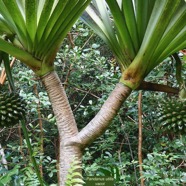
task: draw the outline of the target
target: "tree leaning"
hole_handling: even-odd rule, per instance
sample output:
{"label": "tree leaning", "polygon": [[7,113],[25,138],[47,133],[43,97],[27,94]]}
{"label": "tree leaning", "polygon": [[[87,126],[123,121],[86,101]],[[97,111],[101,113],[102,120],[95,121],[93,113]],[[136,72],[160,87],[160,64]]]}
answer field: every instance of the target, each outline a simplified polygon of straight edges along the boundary
{"label": "tree leaning", "polygon": [[[25,0],[21,1],[11,0],[0,0],[0,50],[15,57],[32,69],[41,79],[49,96],[56,117],[60,140],[60,163],[59,167],[60,177],[60,186],[65,185],[66,176],[71,163],[75,156],[80,162],[82,157],[84,149],[97,138],[102,135],[116,115],[121,106],[133,90],[137,89],[144,83],[144,79],[148,74],[154,68],[168,56],[186,47],[186,4],[184,0],[145,0],[94,0],[89,6],[90,0],[44,0],[40,1],[32,0]],[[88,7],[82,17],[82,18],[111,48],[120,66],[122,74],[121,78],[108,98],[96,116],[79,132],[76,122],[67,97],[62,85],[57,75],[54,70],[54,60],[57,52],[64,38],[74,23],[83,12],[88,5]]]}

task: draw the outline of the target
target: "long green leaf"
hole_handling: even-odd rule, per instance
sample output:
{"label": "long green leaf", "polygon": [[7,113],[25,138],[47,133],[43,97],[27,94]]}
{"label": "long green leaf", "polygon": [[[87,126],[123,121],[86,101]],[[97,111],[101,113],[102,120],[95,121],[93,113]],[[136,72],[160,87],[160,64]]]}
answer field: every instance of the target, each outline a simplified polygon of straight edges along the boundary
{"label": "long green leaf", "polygon": [[[65,37],[70,29],[73,25],[77,19],[77,17],[79,17],[90,2],[90,0],[84,1],[86,0],[80,0],[78,4],[69,12],[68,19],[66,19],[56,33],[55,36],[51,42],[51,43],[48,44],[48,51],[44,51],[46,52],[45,59],[46,62],[49,58],[49,62],[50,61],[54,59],[54,55],[56,54],[56,49],[58,50],[61,45],[62,41]],[[48,52],[50,51],[51,53]]]}
{"label": "long green leaf", "polygon": [[146,59],[148,59],[152,56],[160,41],[173,15],[179,4],[179,0],[169,1],[171,0],[163,0],[165,1],[160,0],[156,0],[155,7],[154,5],[153,11],[146,30],[141,48],[138,54],[138,55],[142,56],[144,61],[149,61]]}
{"label": "long green leaf", "polygon": [[106,40],[110,40],[113,44],[118,44],[118,43],[115,36],[114,32],[116,32],[111,28],[113,27],[109,28],[109,31],[107,30],[106,25],[103,21],[101,17],[100,18],[100,14],[97,9],[97,11],[95,11],[96,9],[96,7],[92,5],[89,5],[89,8],[88,6],[85,12],[81,17],[84,22],[88,23],[91,28],[97,28],[98,30],[98,32],[95,32],[99,35],[100,34],[105,36],[105,39],[102,39],[106,41]]}
{"label": "long green leaf", "polygon": [[25,3],[25,7],[26,23],[26,29],[28,34],[31,41],[30,43],[29,41],[28,51],[31,52],[34,50],[33,47],[33,45],[35,38],[37,27],[37,0],[26,0]]}
{"label": "long green leaf", "polygon": [[58,3],[55,7],[48,21],[45,29],[40,40],[41,41],[43,42],[41,42],[39,42],[37,46],[37,52],[39,52],[35,55],[40,56],[39,53],[42,54],[41,50],[45,50],[46,45],[43,46],[43,43],[45,43],[47,40],[47,38],[51,40],[52,40],[52,37],[50,37],[50,34],[53,30],[55,26],[58,19],[66,6],[66,5],[68,2],[68,0],[64,0],[62,1],[58,1]]}
{"label": "long green leaf", "polygon": [[[63,33],[66,28],[66,24],[67,26],[70,22],[71,24],[71,19],[77,11],[78,12],[82,5],[86,1],[81,0],[77,1],[78,0],[71,0],[73,1],[68,1],[66,5],[58,18],[57,20],[56,18],[56,22],[53,28],[50,33],[50,35],[47,39],[46,42],[46,46],[41,49],[41,53],[44,55],[48,50],[49,49],[53,46],[54,47],[53,43],[57,40],[59,41],[59,39],[61,44],[61,40],[59,38],[61,34],[61,29]],[[66,31],[65,35],[65,37],[67,33]],[[64,39],[64,36],[63,37]]]}
{"label": "long green leaf", "polygon": [[[110,37],[106,31],[105,33],[104,23],[103,25],[102,21],[96,13],[93,8],[90,7],[93,7],[89,5],[86,10],[81,17],[82,20],[91,28],[97,33],[110,48],[113,52],[117,59],[120,65],[123,70],[128,66],[123,62],[124,60],[127,64],[127,59],[125,59],[125,55],[122,54],[121,49],[118,42],[116,37]],[[114,29],[113,32],[114,34]]]}
{"label": "long green leaf", "polygon": [[[74,6],[77,11],[78,9],[81,5],[79,2],[81,1],[79,0],[77,3],[77,0],[70,0],[72,1],[68,1],[65,5],[65,7],[63,4],[63,11],[61,11],[58,18],[56,20],[55,18],[55,23],[49,35],[47,36],[46,40],[47,44],[46,42],[46,48],[50,42],[51,44],[51,40],[52,42],[55,36],[56,38],[56,34],[59,33],[59,29],[62,27],[63,27],[65,21],[67,20],[71,21],[70,20],[73,15],[75,13],[71,11],[74,10]],[[56,8],[60,7],[60,5],[56,5]],[[44,47],[43,50],[45,50]],[[55,9],[54,12],[56,11]],[[73,13],[70,13],[71,12]]]}
{"label": "long green leaf", "polygon": [[[58,19],[57,19],[53,29],[50,34],[51,38],[47,38],[46,43],[46,45],[41,49],[40,54],[41,58],[41,60],[44,56],[46,60],[48,58],[44,55],[50,56],[54,56],[54,52],[55,54],[57,49],[58,50],[62,42],[69,30],[73,25],[74,23],[88,4],[89,4],[90,0],[85,1],[81,0],[79,0],[74,6],[72,1],[70,1],[66,4],[67,8],[66,7],[62,13],[61,11],[61,13]],[[50,52],[50,53],[47,52],[51,51]]]}
{"label": "long green leaf", "polygon": [[116,30],[118,33],[117,35],[120,42],[120,46],[122,47],[122,50],[124,50],[131,60],[134,59],[135,53],[135,51],[134,47],[130,34],[126,25],[126,23],[124,17],[120,8],[116,0],[106,0],[107,3],[109,7],[113,17],[116,28]]}
{"label": "long green leaf", "polygon": [[186,26],[171,42],[170,40],[170,44],[165,49],[162,53],[157,60],[157,62],[155,63],[159,63],[164,59],[170,55],[182,49],[185,49],[186,47]]}
{"label": "long green leaf", "polygon": [[[177,12],[171,21],[168,27],[167,28],[165,33],[163,37],[159,43],[157,48],[154,53],[151,59],[149,60],[156,61],[162,55],[162,51],[168,51],[169,46],[174,40],[181,32],[184,29],[185,25],[186,24],[183,24],[186,19],[186,4],[185,2],[181,2],[183,3],[180,3],[180,7],[178,8]],[[175,48],[177,48],[178,43],[175,43]],[[167,55],[170,55],[170,53],[169,51]]]}
{"label": "long green leaf", "polygon": [[[41,41],[42,43],[42,40],[41,39],[44,34],[44,32],[48,23],[48,21],[52,12],[52,9],[54,4],[54,0],[46,0],[44,4],[43,6],[41,5],[39,5],[38,10],[39,13],[40,11],[40,15],[38,15],[38,23],[36,35],[35,42],[34,41],[35,45],[35,48],[38,49],[38,46]],[[41,3],[45,1],[39,1],[39,3]]]}
{"label": "long green leaf", "polygon": [[[122,77],[121,81],[130,87],[134,89],[137,87],[144,78],[153,68],[152,69],[153,64],[156,64],[156,61],[150,61],[150,57],[151,58],[159,43],[165,32],[168,25],[178,6],[179,6],[180,0],[171,1],[169,0],[160,1],[162,0],[156,0],[147,28],[144,37],[141,47],[137,55],[134,60],[124,73]],[[148,67],[150,66],[151,68]]]}
{"label": "long green leaf", "polygon": [[13,37],[14,33],[15,32],[11,31],[11,28],[9,26],[1,16],[0,19],[0,35],[4,35],[4,34],[8,37],[10,38]]}
{"label": "long green leaf", "polygon": [[32,55],[25,51],[17,47],[16,47],[8,42],[0,38],[0,51],[2,51],[11,55],[15,57],[33,69],[36,68],[40,68],[41,66],[41,61],[39,61],[32,56]]}
{"label": "long green leaf", "polygon": [[108,10],[107,10],[108,8],[105,1],[101,1],[97,0],[92,2],[95,4],[95,7],[99,13],[99,18],[100,16],[103,23],[104,23],[105,29],[107,32],[110,38],[114,38],[115,37],[112,26],[114,25],[111,22]]}
{"label": "long green leaf", "polygon": [[[123,44],[119,38],[115,30],[113,20],[110,27],[106,26],[109,18],[110,19],[109,13],[105,13],[104,16],[109,16],[103,20],[101,14],[99,11],[101,8],[98,9],[98,3],[97,5],[98,0],[96,1],[94,0],[93,3],[94,4],[90,4],[85,11],[85,12],[81,17],[82,20],[87,24],[102,38],[104,42],[108,44],[108,45],[111,49],[116,57],[120,65],[122,71],[127,68],[131,61],[131,59],[123,47],[122,48]],[[101,3],[103,4],[99,4],[99,6],[105,6],[102,10],[106,11],[107,10],[108,12],[108,6],[107,8],[106,3]],[[102,14],[103,16],[103,11]]]}
{"label": "long green leaf", "polygon": [[[140,46],[142,42],[144,38],[144,37],[147,27],[148,23],[152,13],[152,11],[154,7],[155,1],[157,0],[134,0],[135,8],[135,12],[137,25],[139,37],[140,44]],[[128,0],[130,1],[132,0]]]}
{"label": "long green leaf", "polygon": [[8,81],[10,85],[11,91],[15,91],[15,88],[13,79],[10,65],[9,55],[7,53],[3,53],[3,58],[5,70],[8,80]]}
{"label": "long green leaf", "polygon": [[137,25],[135,13],[133,3],[131,0],[126,0],[122,1],[122,8],[123,12],[126,22],[127,27],[131,37],[135,50],[135,55],[138,51],[140,46],[138,30]]}
{"label": "long green leaf", "polygon": [[9,17],[13,20],[13,24],[15,24],[15,28],[14,28],[17,35],[18,35],[19,39],[24,47],[27,49],[28,47],[31,43],[30,37],[28,37],[28,34],[26,29],[25,18],[21,12],[17,3],[16,0],[2,0],[5,6],[7,11],[5,13],[1,8],[1,13],[3,13],[3,16]]}
{"label": "long green leaf", "polygon": [[[0,18],[1,20],[1,24],[0,26],[2,26],[1,29],[4,33],[9,33],[9,29],[10,31],[11,29],[11,32],[15,33],[16,29],[16,28],[15,24],[13,20],[8,12],[7,8],[6,7],[2,1],[0,1],[0,10],[1,14]],[[8,30],[6,30],[7,28]]]}
{"label": "long green leaf", "polygon": [[148,0],[135,0],[136,17],[137,26],[139,38],[140,44],[142,43],[144,37],[145,31],[147,27],[148,21]]}
{"label": "long green leaf", "polygon": [[135,66],[136,64],[136,62],[139,66],[139,68],[141,68],[140,66],[144,65],[144,72],[148,66],[149,62],[150,57],[151,58],[159,43],[164,34],[167,27],[173,15],[179,4],[179,0],[172,1],[166,0],[162,1],[160,0],[156,0],[156,2],[154,6],[153,11],[150,18],[147,29],[146,30],[142,44],[137,56],[136,55],[135,62],[134,61],[132,65]]}

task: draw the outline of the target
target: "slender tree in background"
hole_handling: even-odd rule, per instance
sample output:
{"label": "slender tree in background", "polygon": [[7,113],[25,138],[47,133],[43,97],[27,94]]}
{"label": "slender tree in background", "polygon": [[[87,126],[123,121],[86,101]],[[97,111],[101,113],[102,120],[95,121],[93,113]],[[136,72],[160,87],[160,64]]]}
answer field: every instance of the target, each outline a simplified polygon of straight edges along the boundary
{"label": "slender tree in background", "polygon": [[90,0],[44,0],[40,1],[32,0],[0,0],[0,50],[15,57],[32,69],[41,79],[49,96],[56,117],[60,140],[60,164],[59,168],[60,176],[60,185],[65,185],[65,180],[70,164],[74,158],[81,161],[83,150],[97,138],[102,135],[116,115],[121,106],[133,90],[149,85],[144,80],[148,73],[167,57],[172,54],[186,47],[186,4],[184,0],[120,0],[94,0],[86,10],[81,18],[109,45],[117,59],[122,75],[118,83],[95,117],[79,132],[76,122],[68,101],[66,94],[60,81],[54,70],[54,59],[63,39],[72,26],[90,2]]}

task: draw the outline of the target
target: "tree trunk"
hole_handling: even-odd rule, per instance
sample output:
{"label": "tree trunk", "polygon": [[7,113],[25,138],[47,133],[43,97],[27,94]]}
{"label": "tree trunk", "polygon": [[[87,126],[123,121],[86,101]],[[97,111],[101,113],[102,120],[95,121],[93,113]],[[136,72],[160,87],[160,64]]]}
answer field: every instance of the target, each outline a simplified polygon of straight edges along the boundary
{"label": "tree trunk", "polygon": [[67,173],[74,158],[81,163],[82,156],[83,150],[86,147],[97,138],[101,136],[105,131],[110,124],[112,120],[116,115],[120,108],[123,103],[130,94],[132,90],[126,86],[120,83],[118,83],[108,98],[105,102],[96,116],[78,133],[77,125],[65,92],[59,78],[55,72],[52,72],[42,77],[42,81],[45,87],[52,105],[56,118],[60,139],[60,151],[59,166],[60,186],[64,186]]}
{"label": "tree trunk", "polygon": [[78,131],[76,123],[70,106],[65,92],[61,83],[60,80],[55,72],[52,72],[41,78],[45,87],[52,105],[54,113],[56,117],[57,125],[60,138],[60,146],[59,167],[60,186],[64,186],[65,184],[65,179],[67,174],[70,167],[70,165],[74,158],[81,160],[82,154],[80,147],[76,144],[75,146],[74,144],[68,145],[68,142],[70,138],[77,135]]}

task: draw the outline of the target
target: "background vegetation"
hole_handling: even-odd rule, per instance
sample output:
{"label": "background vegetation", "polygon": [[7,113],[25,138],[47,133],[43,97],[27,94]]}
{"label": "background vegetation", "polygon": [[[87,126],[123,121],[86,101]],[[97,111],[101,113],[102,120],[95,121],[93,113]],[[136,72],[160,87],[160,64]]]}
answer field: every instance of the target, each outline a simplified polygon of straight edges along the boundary
{"label": "background vegetation", "polygon": [[[113,55],[103,41],[80,21],[78,21],[66,38],[64,43],[56,58],[55,67],[67,91],[71,106],[79,124],[79,129],[83,128],[87,120],[91,120],[102,104],[120,77],[120,72]],[[86,150],[83,160],[83,172],[84,176],[99,175],[110,175],[115,177],[116,185],[138,185],[140,181],[138,158],[138,92],[133,92],[132,96],[127,100],[107,131],[88,148]],[[186,185],[186,137],[178,133],[163,131],[159,117],[164,102],[168,99],[177,99],[177,95],[173,95],[159,92],[142,92],[143,130],[143,176],[145,180],[145,185],[153,186],[160,185]],[[17,61],[12,69],[17,90],[27,103],[27,126],[36,158],[40,166],[40,171],[48,184],[57,184],[57,168],[56,163],[58,160],[58,136],[57,129],[49,100],[46,93],[40,83],[36,79],[31,70],[27,69],[24,65]],[[23,186],[39,185],[30,160],[26,144],[19,125],[12,128],[0,128],[0,143],[3,147],[8,169],[0,163],[0,185],[25,185]],[[168,58],[150,74],[146,80],[149,81],[178,87],[176,80],[175,63],[172,57]],[[186,75],[186,64],[184,56],[180,55],[183,63],[183,74]],[[5,84],[0,90],[5,92],[9,90],[8,84]]]}

